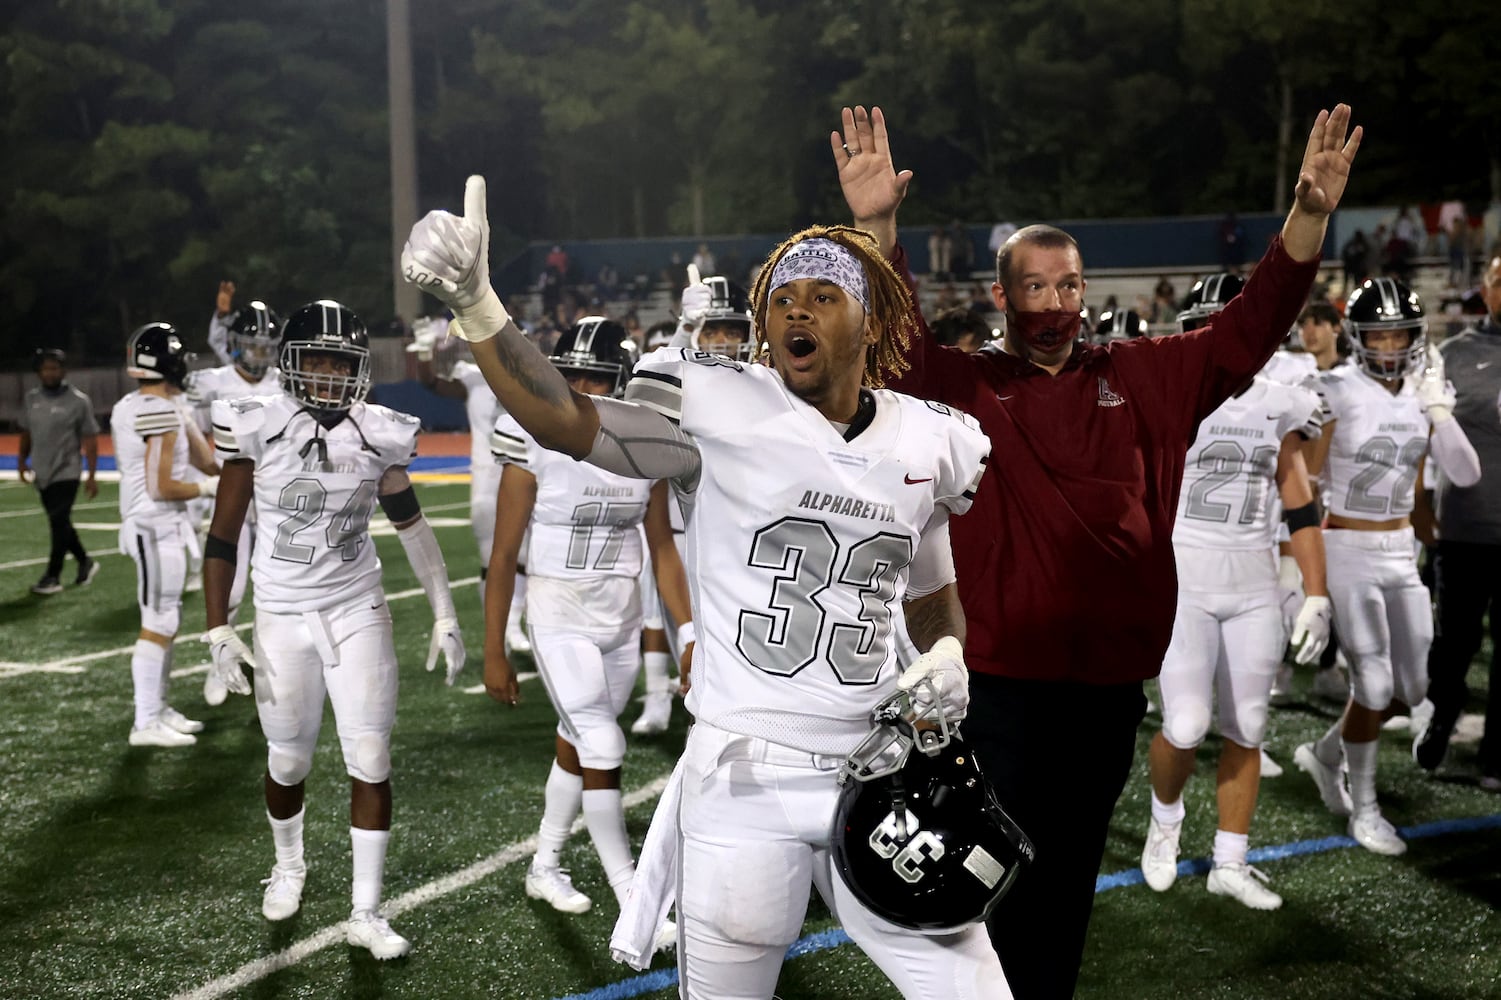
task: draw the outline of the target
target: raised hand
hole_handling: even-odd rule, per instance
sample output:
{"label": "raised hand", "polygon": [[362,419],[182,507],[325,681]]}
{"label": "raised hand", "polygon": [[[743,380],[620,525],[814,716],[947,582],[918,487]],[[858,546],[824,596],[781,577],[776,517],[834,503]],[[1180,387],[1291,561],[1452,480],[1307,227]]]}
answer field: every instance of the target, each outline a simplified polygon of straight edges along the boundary
{"label": "raised hand", "polygon": [[843,194],[857,226],[875,231],[889,223],[894,240],[895,214],[904,197],[913,175],[911,170],[896,171],[892,160],[884,116],[879,108],[872,108],[868,114],[864,107],[842,108],[842,131],[831,131],[830,142]]}
{"label": "raised hand", "polygon": [[712,294],[707,284],[703,281],[696,264],[690,263],[687,267],[687,284],[681,298],[679,315],[681,328],[690,332],[699,329],[712,303]]}
{"label": "raised hand", "polygon": [[220,317],[227,315],[232,309],[233,298],[236,288],[234,282],[221,279],[216,297],[216,312]]}
{"label": "raised hand", "polygon": [[401,260],[404,277],[441,300],[453,310],[457,322],[450,325],[450,332],[469,341],[489,339],[501,330],[510,319],[490,285],[488,269],[489,230],[486,207],[486,185],[483,177],[474,174],[466,181],[464,214],[461,218],[441,209],[430,212],[415,224],[402,251]]}
{"label": "raised hand", "polygon": [[1363,130],[1359,125],[1350,130],[1351,108],[1342,102],[1331,111],[1320,111],[1310,132],[1295,190],[1296,205],[1305,212],[1315,216],[1327,216],[1335,210],[1344,192],[1352,164],[1363,137]]}

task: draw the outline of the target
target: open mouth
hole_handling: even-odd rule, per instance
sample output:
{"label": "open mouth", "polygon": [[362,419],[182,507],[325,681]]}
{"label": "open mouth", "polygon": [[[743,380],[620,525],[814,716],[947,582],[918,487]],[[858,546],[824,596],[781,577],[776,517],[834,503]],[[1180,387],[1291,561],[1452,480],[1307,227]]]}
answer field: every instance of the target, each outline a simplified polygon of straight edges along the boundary
{"label": "open mouth", "polygon": [[786,347],[787,351],[792,357],[800,359],[805,358],[816,352],[817,348],[816,342],[809,336],[799,333],[794,333],[787,338]]}

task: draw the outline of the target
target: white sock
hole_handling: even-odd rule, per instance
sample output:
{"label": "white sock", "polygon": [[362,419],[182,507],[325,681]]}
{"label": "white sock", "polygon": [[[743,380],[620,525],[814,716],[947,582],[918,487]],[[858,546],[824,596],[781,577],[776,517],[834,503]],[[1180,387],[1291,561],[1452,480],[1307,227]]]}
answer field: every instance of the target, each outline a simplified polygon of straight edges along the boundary
{"label": "white sock", "polygon": [[168,646],[162,648],[164,654],[160,682],[160,689],[161,703],[164,708],[168,706],[168,693],[175,656],[175,642],[171,642]]}
{"label": "white sock", "polygon": [[1340,762],[1343,742],[1341,734],[1344,720],[1340,718],[1314,743],[1314,752],[1316,757],[1327,766],[1334,767],[1338,766]]}
{"label": "white sock", "polygon": [[1376,807],[1375,779],[1377,762],[1378,741],[1345,743],[1344,747],[1349,771],[1349,787],[1354,811]]}
{"label": "white sock", "polygon": [[1226,865],[1242,865],[1246,863],[1248,844],[1248,835],[1235,833],[1217,828],[1213,846],[1213,863],[1215,867]]}
{"label": "white sock", "polygon": [[1181,824],[1186,816],[1186,809],[1182,797],[1170,804],[1161,802],[1154,791],[1151,797],[1151,810],[1152,816],[1160,825],[1169,826]]}
{"label": "white sock", "polygon": [[645,652],[643,657],[646,691],[648,695],[659,694],[666,694],[670,686],[669,676],[670,654],[666,652]]}
{"label": "white sock", "polygon": [[131,661],[135,711],[134,728],[145,729],[157,720],[163,706],[162,700],[164,667],[166,651],[161,645],[139,638],[135,643]]}
{"label": "white sock", "polygon": [[561,851],[569,835],[573,823],[581,811],[582,776],[567,773],[555,759],[546,783],[544,797],[544,811],[538,833],[538,846],[534,861],[539,867],[559,867]]}
{"label": "white sock", "polygon": [[303,842],[305,807],[288,819],[278,819],[266,813],[272,830],[277,866],[284,869],[297,870],[305,869]]}
{"label": "white sock", "polygon": [[626,892],[634,875],[634,862],[625,825],[621,791],[617,789],[591,789],[582,791],[582,809],[586,825],[609,883],[622,905]]}
{"label": "white sock", "polygon": [[377,911],[381,897],[384,867],[390,835],[390,830],[372,830],[350,827],[352,846],[353,865],[352,888],[352,914]]}

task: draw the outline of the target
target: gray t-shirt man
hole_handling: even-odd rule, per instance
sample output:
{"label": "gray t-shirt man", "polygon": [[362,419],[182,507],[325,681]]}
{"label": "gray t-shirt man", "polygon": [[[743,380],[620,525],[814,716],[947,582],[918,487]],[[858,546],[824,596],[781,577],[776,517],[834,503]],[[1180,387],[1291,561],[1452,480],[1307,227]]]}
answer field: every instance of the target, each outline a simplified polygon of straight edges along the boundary
{"label": "gray t-shirt man", "polygon": [[1483,476],[1476,485],[1462,489],[1440,479],[1436,489],[1437,511],[1443,540],[1501,545],[1501,420],[1497,402],[1501,389],[1501,327],[1490,318],[1445,341],[1441,346],[1446,375],[1456,389],[1455,417],[1479,456]]}
{"label": "gray t-shirt man", "polygon": [[54,483],[82,479],[81,449],[83,437],[99,434],[99,428],[89,398],[79,390],[65,383],[52,392],[40,387],[31,389],[26,395],[20,417],[20,428],[30,435],[30,463],[38,490],[43,489]]}

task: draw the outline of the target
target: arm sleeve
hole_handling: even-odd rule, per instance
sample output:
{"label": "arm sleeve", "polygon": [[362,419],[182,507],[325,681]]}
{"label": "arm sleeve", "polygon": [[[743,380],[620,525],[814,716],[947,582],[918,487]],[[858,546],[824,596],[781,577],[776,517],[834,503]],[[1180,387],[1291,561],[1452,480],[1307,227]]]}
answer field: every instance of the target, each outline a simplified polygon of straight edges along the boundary
{"label": "arm sleeve", "polygon": [[1433,426],[1430,447],[1433,459],[1444,475],[1455,485],[1462,488],[1473,487],[1481,478],[1482,472],[1478,455],[1457,420],[1447,419]]}
{"label": "arm sleeve", "polygon": [[230,354],[228,345],[229,337],[229,329],[228,320],[234,313],[221,317],[215,312],[210,317],[207,340],[210,348],[223,365],[232,364],[233,360]]}
{"label": "arm sleeve", "polygon": [[956,572],[951,550],[948,510],[938,506],[924,527],[910,567],[904,601],[927,596],[956,581]]}
{"label": "arm sleeve", "polygon": [[419,516],[416,521],[397,533],[410,564],[429,601],[435,619],[456,619],[456,613],[441,549],[431,526],[424,517]]}
{"label": "arm sleeve", "polygon": [[691,492],[696,488],[701,467],[701,456],[694,440],[659,408],[648,403],[599,397],[595,401],[601,423],[593,448],[584,460],[596,466],[626,477],[652,480],[667,479],[676,481],[685,492]]}

